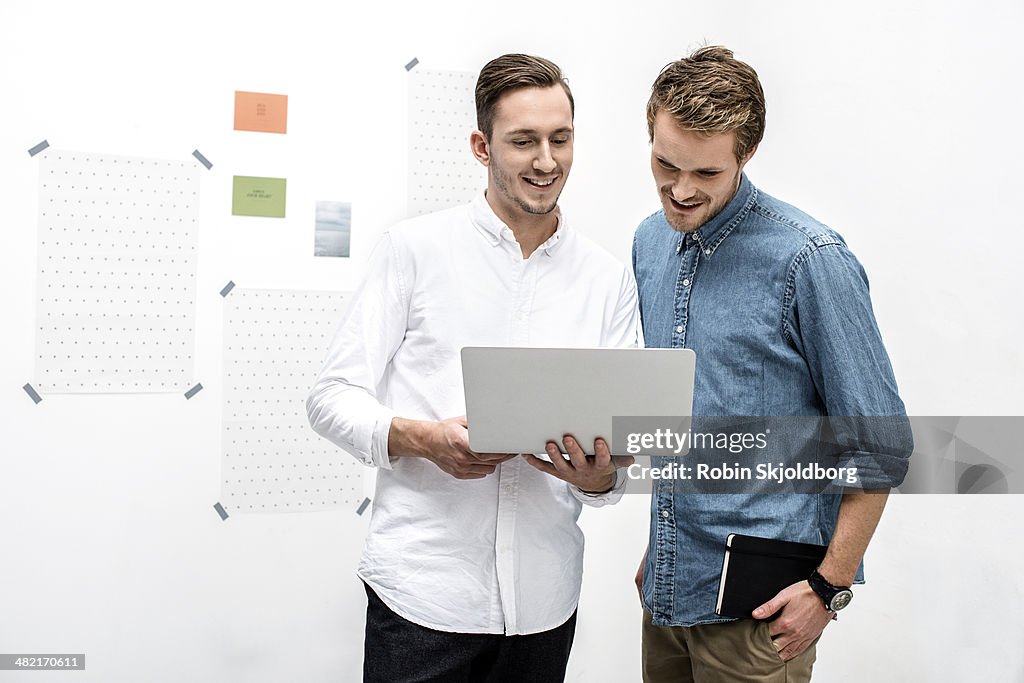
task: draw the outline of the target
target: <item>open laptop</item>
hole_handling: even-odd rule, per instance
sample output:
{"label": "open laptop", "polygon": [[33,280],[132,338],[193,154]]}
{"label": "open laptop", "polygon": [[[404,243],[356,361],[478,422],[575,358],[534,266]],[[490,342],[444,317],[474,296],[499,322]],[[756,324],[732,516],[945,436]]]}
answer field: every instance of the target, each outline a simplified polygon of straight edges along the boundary
{"label": "open laptop", "polygon": [[561,446],[562,435],[572,434],[587,454],[593,454],[595,438],[602,437],[608,442],[613,454],[623,454],[613,444],[613,418],[636,417],[691,416],[695,354],[689,349],[599,349],[488,347],[464,347],[461,352],[470,447],[479,453],[544,453],[547,441],[554,441]]}

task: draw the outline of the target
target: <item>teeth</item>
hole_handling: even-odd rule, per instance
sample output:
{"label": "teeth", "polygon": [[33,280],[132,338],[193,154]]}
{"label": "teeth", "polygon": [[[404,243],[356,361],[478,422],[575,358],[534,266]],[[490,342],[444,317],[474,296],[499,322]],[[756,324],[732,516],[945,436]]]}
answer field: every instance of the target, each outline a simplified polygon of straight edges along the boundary
{"label": "teeth", "polygon": [[554,182],[556,178],[552,178],[545,181],[536,180],[528,178],[524,178],[528,183],[541,187],[548,186]]}

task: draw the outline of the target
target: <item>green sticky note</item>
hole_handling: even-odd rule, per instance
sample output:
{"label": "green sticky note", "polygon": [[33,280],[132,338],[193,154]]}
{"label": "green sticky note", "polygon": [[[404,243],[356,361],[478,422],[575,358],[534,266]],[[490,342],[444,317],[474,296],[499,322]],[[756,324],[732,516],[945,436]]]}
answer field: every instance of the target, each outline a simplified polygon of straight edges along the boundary
{"label": "green sticky note", "polygon": [[286,179],[242,176],[233,176],[232,215],[245,216],[285,217],[286,191]]}

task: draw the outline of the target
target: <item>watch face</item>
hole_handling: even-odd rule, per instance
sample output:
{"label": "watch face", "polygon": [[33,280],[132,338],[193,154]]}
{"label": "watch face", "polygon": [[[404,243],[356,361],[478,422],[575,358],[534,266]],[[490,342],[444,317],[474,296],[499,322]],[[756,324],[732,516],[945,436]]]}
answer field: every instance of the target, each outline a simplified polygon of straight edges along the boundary
{"label": "watch face", "polygon": [[851,602],[853,595],[852,590],[842,590],[835,595],[831,601],[830,609],[833,611],[838,611],[843,609]]}

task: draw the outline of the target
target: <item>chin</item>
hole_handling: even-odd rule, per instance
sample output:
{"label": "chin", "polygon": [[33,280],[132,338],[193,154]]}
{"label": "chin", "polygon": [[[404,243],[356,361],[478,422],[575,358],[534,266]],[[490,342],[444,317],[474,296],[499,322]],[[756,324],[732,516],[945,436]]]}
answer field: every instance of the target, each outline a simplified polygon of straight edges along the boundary
{"label": "chin", "polygon": [[557,207],[557,199],[549,205],[534,204],[534,203],[524,201],[519,203],[520,206],[525,212],[536,215],[542,215],[550,213]]}
{"label": "chin", "polygon": [[696,228],[693,226],[688,223],[680,223],[674,215],[670,206],[663,204],[663,212],[670,227],[674,230],[682,233],[691,232]]}
{"label": "chin", "polygon": [[691,233],[696,231],[703,225],[705,221],[690,221],[680,224],[681,223],[669,220],[669,223],[675,231],[683,233]]}

